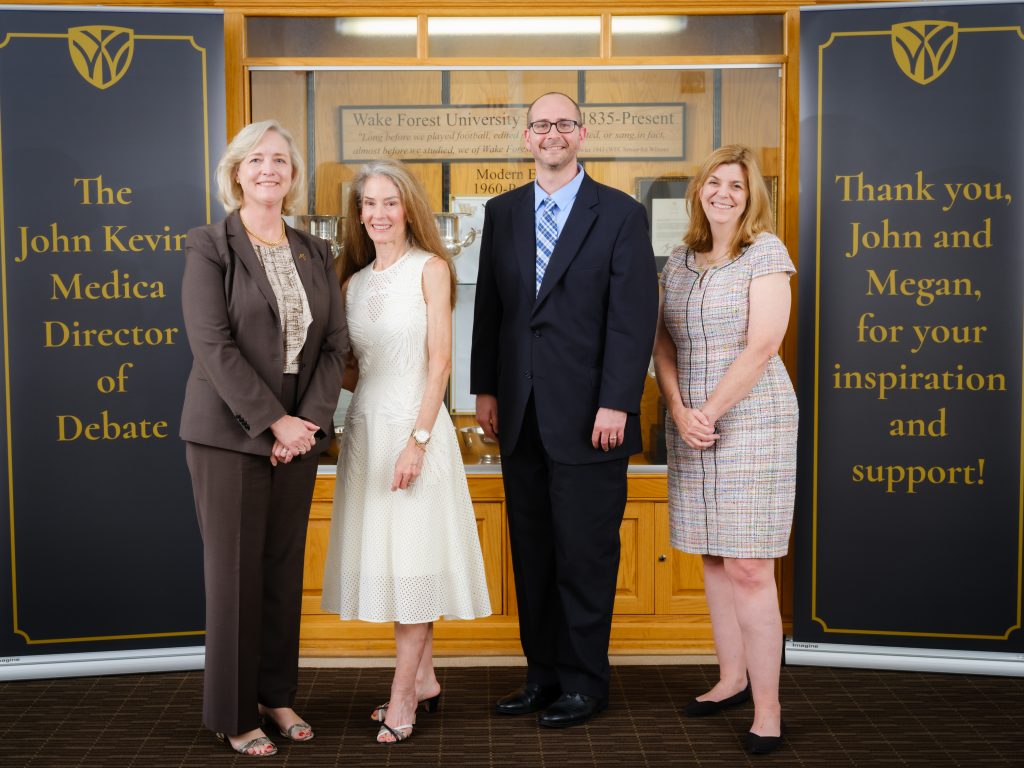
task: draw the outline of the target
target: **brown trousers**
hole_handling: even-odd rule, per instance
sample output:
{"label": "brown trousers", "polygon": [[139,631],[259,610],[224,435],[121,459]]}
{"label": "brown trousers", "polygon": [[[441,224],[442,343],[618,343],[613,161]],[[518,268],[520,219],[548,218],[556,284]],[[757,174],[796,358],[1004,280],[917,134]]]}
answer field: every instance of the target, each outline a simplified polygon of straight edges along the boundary
{"label": "brown trousers", "polygon": [[191,473],[198,519],[203,541],[206,606],[206,641],[203,722],[209,730],[235,735],[258,727],[258,703],[271,707],[292,707],[297,689],[299,633],[305,541],[317,464],[314,456],[273,467],[267,456],[258,456],[186,442],[186,460]]}

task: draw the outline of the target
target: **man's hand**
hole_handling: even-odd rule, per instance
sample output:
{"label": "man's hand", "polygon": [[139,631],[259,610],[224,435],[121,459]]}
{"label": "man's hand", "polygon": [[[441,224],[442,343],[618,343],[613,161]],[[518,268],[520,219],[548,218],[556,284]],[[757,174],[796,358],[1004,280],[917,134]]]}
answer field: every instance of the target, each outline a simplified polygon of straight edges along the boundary
{"label": "man's hand", "polygon": [[592,444],[595,449],[600,449],[606,452],[622,444],[624,437],[624,430],[627,418],[627,412],[608,408],[599,408],[596,415],[592,435]]}
{"label": "man's hand", "polygon": [[483,429],[485,436],[494,440],[498,440],[498,417],[497,400],[494,395],[482,394],[476,395],[476,417],[479,424]]}

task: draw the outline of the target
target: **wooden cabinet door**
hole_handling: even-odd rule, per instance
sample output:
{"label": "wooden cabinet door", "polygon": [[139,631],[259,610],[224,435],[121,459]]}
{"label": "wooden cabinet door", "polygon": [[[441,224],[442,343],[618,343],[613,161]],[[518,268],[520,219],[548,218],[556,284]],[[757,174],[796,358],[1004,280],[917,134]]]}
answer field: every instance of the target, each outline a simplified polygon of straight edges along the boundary
{"label": "wooden cabinet door", "polygon": [[626,506],[623,521],[620,527],[621,552],[614,607],[615,614],[649,614],[655,611],[654,580],[654,511],[655,504],[648,502],[629,502]]}
{"label": "wooden cabinet door", "polygon": [[503,512],[503,504],[499,502],[474,502],[474,507],[478,533],[480,541],[492,611],[494,615],[502,614],[504,609],[505,535],[506,527]]}
{"label": "wooden cabinet door", "polygon": [[708,609],[704,593],[703,570],[700,556],[682,552],[671,547],[669,539],[668,503],[655,503],[656,550],[655,601],[657,614],[687,614],[708,615]]}
{"label": "wooden cabinet door", "polygon": [[320,605],[323,583],[325,560],[328,546],[330,525],[333,508],[333,497],[335,478],[331,476],[319,475],[315,483],[306,543],[303,580],[302,614],[306,615],[325,614]]}
{"label": "wooden cabinet door", "polygon": [[[631,615],[652,614],[655,609],[654,582],[654,504],[647,502],[631,502],[626,505],[623,521],[620,527],[620,543],[621,551],[614,606],[614,614]],[[505,548],[508,566],[505,612],[508,616],[518,616],[510,551],[506,540]]]}

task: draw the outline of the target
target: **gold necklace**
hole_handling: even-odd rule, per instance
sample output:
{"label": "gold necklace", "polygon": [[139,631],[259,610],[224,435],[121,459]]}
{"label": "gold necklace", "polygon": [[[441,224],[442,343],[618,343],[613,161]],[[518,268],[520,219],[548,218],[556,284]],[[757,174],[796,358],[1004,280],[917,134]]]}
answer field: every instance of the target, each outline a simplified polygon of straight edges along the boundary
{"label": "gold necklace", "polygon": [[715,258],[704,260],[703,265],[697,265],[697,270],[702,274],[710,269],[718,266],[729,260],[729,256],[728,252],[726,252]]}
{"label": "gold necklace", "polygon": [[239,217],[243,227],[247,234],[262,244],[269,247],[276,247],[282,244],[286,238],[286,233],[285,224],[282,218],[281,222],[282,226],[281,235],[276,242],[272,242],[265,240],[248,228],[240,215]]}

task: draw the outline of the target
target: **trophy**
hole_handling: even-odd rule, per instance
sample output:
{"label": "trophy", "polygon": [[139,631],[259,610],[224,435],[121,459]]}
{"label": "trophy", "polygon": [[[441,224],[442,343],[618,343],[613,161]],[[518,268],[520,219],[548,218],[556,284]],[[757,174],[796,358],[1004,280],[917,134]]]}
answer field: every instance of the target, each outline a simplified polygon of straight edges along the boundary
{"label": "trophy", "polygon": [[477,234],[477,229],[470,228],[464,239],[460,239],[460,228],[459,213],[435,213],[435,219],[443,242],[450,256],[454,258],[465,248],[473,243]]}
{"label": "trophy", "polygon": [[298,227],[311,234],[326,240],[330,243],[332,258],[336,259],[340,254],[342,247],[339,240],[340,230],[344,217],[329,215],[300,215],[295,217]]}
{"label": "trophy", "polygon": [[466,463],[489,464],[501,464],[500,451],[497,441],[484,435],[482,427],[478,426],[461,427],[458,432],[461,439],[463,456]]}

